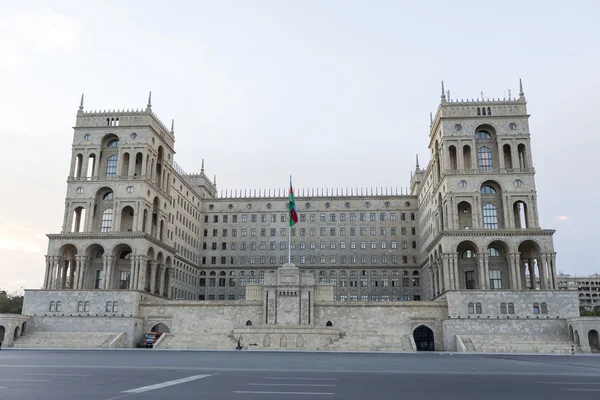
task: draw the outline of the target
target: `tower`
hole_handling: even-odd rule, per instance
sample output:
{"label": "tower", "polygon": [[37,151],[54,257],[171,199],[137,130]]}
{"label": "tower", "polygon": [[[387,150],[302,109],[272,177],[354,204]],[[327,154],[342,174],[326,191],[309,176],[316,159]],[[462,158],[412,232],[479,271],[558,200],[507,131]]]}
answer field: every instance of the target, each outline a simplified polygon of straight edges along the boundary
{"label": "tower", "polygon": [[411,182],[412,191],[419,199],[422,268],[428,278],[426,290],[432,299],[449,290],[498,290],[557,289],[555,253],[552,240],[553,230],[542,229],[539,224],[535,183],[526,100],[521,83],[519,97],[515,99],[486,99],[451,101],[447,99],[442,82],[441,102],[431,124],[429,145],[431,160],[425,170],[416,169]]}
{"label": "tower", "polygon": [[173,200],[172,191],[173,183],[174,132],[165,126],[152,111],[151,95],[145,110],[85,111],[82,96],[74,129],[71,164],[67,184],[67,190],[62,233],[50,235],[44,289],[124,289],[145,290],[157,295],[168,296],[170,272],[175,252],[171,231]]}

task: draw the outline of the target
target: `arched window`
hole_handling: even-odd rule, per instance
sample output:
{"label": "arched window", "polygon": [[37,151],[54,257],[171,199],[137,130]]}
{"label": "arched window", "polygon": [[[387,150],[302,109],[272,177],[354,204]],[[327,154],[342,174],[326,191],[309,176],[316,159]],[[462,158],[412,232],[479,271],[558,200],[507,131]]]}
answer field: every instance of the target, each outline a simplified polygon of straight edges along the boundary
{"label": "arched window", "polygon": [[487,115],[490,116],[492,115],[491,110],[491,109],[489,106],[487,109]]}
{"label": "arched window", "polygon": [[498,221],[497,208],[495,204],[491,203],[486,203],[483,207],[483,215],[484,229],[498,229]]}
{"label": "arched window", "polygon": [[476,132],[476,139],[492,139],[492,138],[489,132],[483,130],[481,131]]}
{"label": "arched window", "polygon": [[113,155],[108,157],[107,163],[106,176],[108,177],[112,177],[116,176],[117,166],[117,155]]}
{"label": "arched window", "polygon": [[118,147],[119,145],[119,140],[117,139],[112,139],[107,143],[107,147]]}
{"label": "arched window", "polygon": [[107,209],[102,212],[101,225],[101,232],[109,232],[111,231],[113,215],[113,210],[114,209],[111,208]]}
{"label": "arched window", "polygon": [[547,305],[547,303],[543,302],[545,303],[541,303],[541,314],[548,314]]}
{"label": "arched window", "polygon": [[114,196],[114,194],[111,190],[111,192],[109,192],[103,195],[102,199],[105,200],[113,200]]}
{"label": "arched window", "polygon": [[501,314],[507,314],[507,304],[505,303],[501,303],[500,308]]}
{"label": "arched window", "polygon": [[481,303],[477,302],[475,306],[476,310],[476,314],[482,314],[482,307]]}
{"label": "arched window", "polygon": [[470,314],[474,314],[474,303],[468,303],[468,313]]}
{"label": "arched window", "polygon": [[480,116],[481,114],[481,109],[479,108],[477,108],[477,115]]}
{"label": "arched window", "polygon": [[480,191],[481,194],[497,194],[496,190],[492,187],[488,185],[486,185],[482,187]]}
{"label": "arched window", "polygon": [[462,252],[461,258],[466,259],[473,258],[474,256],[474,252],[472,250],[468,249]]}
{"label": "arched window", "polygon": [[478,153],[478,167],[482,169],[492,169],[493,167],[492,151],[489,147],[485,146],[483,146],[479,148]]}
{"label": "arched window", "polygon": [[482,109],[482,115],[484,115],[485,117],[486,113],[486,109],[484,106]]}
{"label": "arched window", "polygon": [[498,257],[502,256],[500,250],[494,247],[490,247],[489,249],[488,247],[488,255],[491,257]]}

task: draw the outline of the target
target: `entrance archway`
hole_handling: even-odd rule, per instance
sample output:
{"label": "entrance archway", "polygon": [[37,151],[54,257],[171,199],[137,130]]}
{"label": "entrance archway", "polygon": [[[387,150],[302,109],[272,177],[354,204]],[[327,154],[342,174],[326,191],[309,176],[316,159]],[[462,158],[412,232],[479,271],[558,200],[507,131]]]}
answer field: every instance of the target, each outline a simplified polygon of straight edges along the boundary
{"label": "entrance archway", "polygon": [[4,326],[0,325],[0,342],[4,342],[6,329],[5,328]]}
{"label": "entrance archway", "polygon": [[20,328],[21,327],[17,326],[14,331],[14,335],[13,339],[16,340],[17,340],[17,339],[20,335]]}
{"label": "entrance archway", "polygon": [[151,332],[166,333],[170,333],[170,330],[168,326],[163,323],[159,323],[152,327]]}
{"label": "entrance archway", "polygon": [[21,330],[21,336],[25,335],[26,333],[27,322],[23,322]]}
{"label": "entrance archway", "polygon": [[424,325],[421,325],[415,329],[413,335],[414,340],[418,351],[435,351],[434,340],[434,334],[432,330],[428,327]]}
{"label": "entrance archway", "polygon": [[591,351],[595,353],[600,352],[600,340],[598,331],[594,330],[590,330],[588,334],[589,346],[590,344]]}

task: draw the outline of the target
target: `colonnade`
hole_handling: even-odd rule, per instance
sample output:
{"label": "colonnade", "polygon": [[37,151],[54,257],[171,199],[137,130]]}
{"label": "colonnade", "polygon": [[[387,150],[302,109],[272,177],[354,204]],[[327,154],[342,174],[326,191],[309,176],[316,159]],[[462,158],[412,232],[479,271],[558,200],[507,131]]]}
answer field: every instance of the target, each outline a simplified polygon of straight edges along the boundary
{"label": "colonnade", "polygon": [[[538,278],[541,290],[558,290],[556,263],[556,252],[542,253],[533,258],[522,258],[520,252],[508,253],[506,258],[508,262],[509,287],[502,287],[502,289],[523,290],[530,289],[535,291]],[[466,289],[466,281],[461,286],[461,280],[466,279],[459,273],[459,253],[443,253],[429,265],[429,272],[432,282],[432,294],[436,296],[448,290],[455,290]],[[490,256],[486,253],[479,253],[475,255],[477,262],[477,274],[476,289],[491,289],[489,261]],[[529,274],[530,280],[528,286],[526,275],[526,269]],[[536,265],[540,275],[536,277]]]}

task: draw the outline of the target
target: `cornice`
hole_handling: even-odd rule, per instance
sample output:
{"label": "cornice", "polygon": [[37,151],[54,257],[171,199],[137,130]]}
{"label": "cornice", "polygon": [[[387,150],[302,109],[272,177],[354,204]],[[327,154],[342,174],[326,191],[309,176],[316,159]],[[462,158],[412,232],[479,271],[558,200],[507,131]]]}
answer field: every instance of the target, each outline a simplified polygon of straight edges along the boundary
{"label": "cornice", "polygon": [[534,229],[530,230],[526,229],[516,229],[512,230],[506,229],[501,230],[448,230],[440,232],[427,247],[427,252],[430,252],[439,242],[443,237],[463,237],[467,238],[474,237],[483,237],[496,238],[500,237],[545,236],[551,236],[557,231],[550,229]]}

